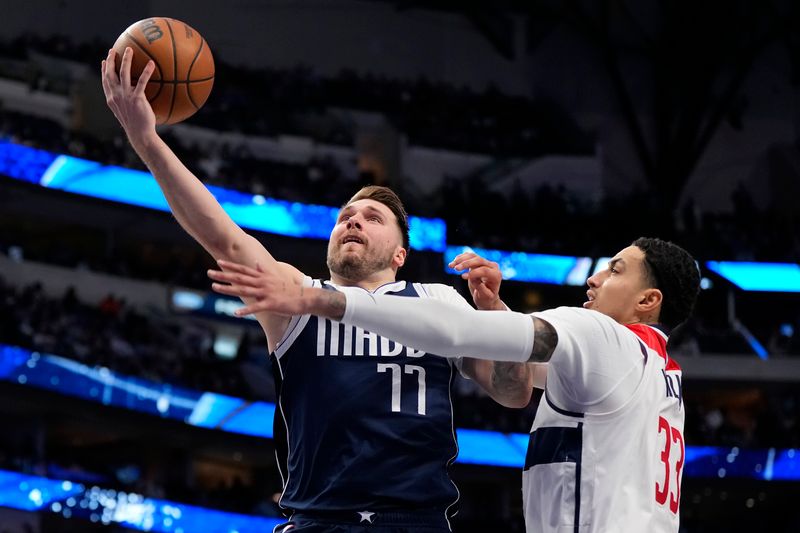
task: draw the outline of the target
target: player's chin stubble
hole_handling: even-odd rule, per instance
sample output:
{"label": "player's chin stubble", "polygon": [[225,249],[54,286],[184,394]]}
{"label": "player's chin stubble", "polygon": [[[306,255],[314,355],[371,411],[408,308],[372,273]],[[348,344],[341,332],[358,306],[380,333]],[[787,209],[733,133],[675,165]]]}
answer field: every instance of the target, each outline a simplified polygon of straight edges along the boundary
{"label": "player's chin stubble", "polygon": [[356,256],[352,254],[344,254],[339,250],[329,252],[327,259],[327,265],[330,271],[345,279],[356,281],[364,279],[375,272],[388,268],[391,264],[391,256],[384,258],[380,257],[376,254],[367,252],[364,256]]}

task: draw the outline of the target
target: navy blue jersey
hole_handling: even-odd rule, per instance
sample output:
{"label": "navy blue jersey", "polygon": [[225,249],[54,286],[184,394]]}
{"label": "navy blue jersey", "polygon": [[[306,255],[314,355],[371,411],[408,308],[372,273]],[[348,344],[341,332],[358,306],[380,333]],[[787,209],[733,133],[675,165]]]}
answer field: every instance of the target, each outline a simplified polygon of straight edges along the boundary
{"label": "navy blue jersey", "polygon": [[[283,508],[299,511],[335,511],[439,509],[452,516],[459,493],[448,475],[448,468],[458,453],[452,418],[451,387],[457,370],[450,360],[407,347],[359,328],[315,316],[293,317],[282,341],[271,356],[278,397],[274,426],[276,452],[284,486],[280,503]],[[429,297],[431,292],[451,291],[453,297],[463,300],[449,287],[394,282],[377,289],[376,293],[413,297]],[[313,285],[335,290],[328,284],[314,281]]]}

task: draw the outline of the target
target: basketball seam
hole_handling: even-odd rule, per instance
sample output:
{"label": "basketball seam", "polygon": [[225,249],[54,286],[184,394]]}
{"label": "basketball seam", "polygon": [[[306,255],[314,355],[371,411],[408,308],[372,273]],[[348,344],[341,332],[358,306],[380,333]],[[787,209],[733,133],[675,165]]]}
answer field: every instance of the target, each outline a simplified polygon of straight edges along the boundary
{"label": "basketball seam", "polygon": [[142,50],[142,52],[148,56],[149,58],[153,60],[156,65],[159,69],[159,74],[163,79],[163,72],[162,72],[159,64],[155,57],[150,54],[145,47],[143,47],[133,35],[127,32],[126,33],[127,37]]}
{"label": "basketball seam", "polygon": [[131,41],[146,55],[153,61],[158,69],[159,75],[162,79],[156,80],[151,79],[147,82],[159,82],[159,87],[152,99],[148,99],[148,102],[151,103],[155,101],[158,97],[164,85],[163,77],[163,73],[159,64],[153,56],[138,42],[134,36],[127,32],[125,33]]}
{"label": "basketball seam", "polygon": [[191,76],[191,72],[195,63],[201,52],[206,41],[201,37],[201,42],[195,55],[191,63],[187,72],[186,82],[187,84],[186,91],[190,102],[196,110],[199,110],[199,106],[195,102],[192,95],[189,85]]}
{"label": "basketball seam", "polygon": [[197,83],[207,81],[214,80],[214,75],[209,77],[189,80],[188,81],[180,80],[152,80],[160,83],[169,84],[186,84]]}
{"label": "basketball seam", "polygon": [[[177,78],[177,53],[175,41],[175,36],[168,18],[164,18],[170,33],[171,40],[173,52],[173,78]],[[173,87],[172,96],[169,111],[164,123],[169,123],[169,120],[173,112],[176,95],[177,91],[177,87]]]}

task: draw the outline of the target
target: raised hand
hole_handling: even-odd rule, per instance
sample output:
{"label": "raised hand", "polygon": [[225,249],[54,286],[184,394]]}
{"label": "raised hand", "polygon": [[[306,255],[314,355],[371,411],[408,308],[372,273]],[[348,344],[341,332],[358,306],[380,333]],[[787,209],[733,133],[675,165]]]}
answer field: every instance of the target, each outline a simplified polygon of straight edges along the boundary
{"label": "raised hand", "polygon": [[476,306],[482,310],[506,310],[505,306],[500,299],[499,292],[502,279],[502,274],[497,263],[488,260],[472,252],[465,252],[455,257],[448,266],[458,271],[467,270],[460,276],[468,281],[468,286]]}
{"label": "raised hand", "polygon": [[304,297],[316,289],[305,288],[300,282],[287,281],[286,277],[267,270],[263,270],[258,264],[253,268],[234,262],[219,260],[218,264],[222,270],[208,270],[207,274],[213,280],[212,289],[218,293],[243,298],[252,298],[254,302],[235,311],[236,316],[243,316],[264,311],[287,316],[306,314],[310,302]]}
{"label": "raised hand", "polygon": [[109,51],[107,58],[101,62],[101,72],[102,84],[107,104],[125,131],[134,147],[150,132],[155,132],[155,115],[145,95],[145,88],[156,66],[152,60],[148,62],[134,87],[131,80],[131,66],[133,50],[127,46],[122,57],[119,74],[117,74],[115,65],[116,55],[113,49]]}

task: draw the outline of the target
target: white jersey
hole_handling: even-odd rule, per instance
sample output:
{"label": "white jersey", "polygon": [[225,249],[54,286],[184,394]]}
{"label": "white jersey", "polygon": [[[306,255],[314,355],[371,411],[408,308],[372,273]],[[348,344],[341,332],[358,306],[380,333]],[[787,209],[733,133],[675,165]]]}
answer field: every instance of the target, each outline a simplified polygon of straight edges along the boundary
{"label": "white jersey", "polygon": [[678,532],[680,487],[684,460],[684,418],[680,368],[666,353],[667,336],[657,328],[645,325],[622,325],[602,313],[580,308],[560,308],[533,314],[552,324],[558,335],[557,346],[550,360],[544,397],[539,406],[532,429],[523,475],[523,494],[527,532]]}

